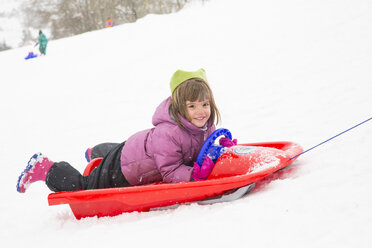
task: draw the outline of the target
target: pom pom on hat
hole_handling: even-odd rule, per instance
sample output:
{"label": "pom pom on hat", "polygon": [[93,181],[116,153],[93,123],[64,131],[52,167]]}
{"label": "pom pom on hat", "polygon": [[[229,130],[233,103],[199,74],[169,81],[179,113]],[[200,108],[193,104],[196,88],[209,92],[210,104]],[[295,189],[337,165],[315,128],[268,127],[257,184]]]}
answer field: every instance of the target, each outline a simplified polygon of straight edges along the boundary
{"label": "pom pom on hat", "polygon": [[187,80],[193,78],[198,78],[203,80],[208,83],[206,78],[206,74],[204,69],[200,68],[202,69],[196,70],[198,71],[190,72],[181,70],[177,70],[173,75],[170,82],[171,93],[173,94],[174,90],[181,84]]}

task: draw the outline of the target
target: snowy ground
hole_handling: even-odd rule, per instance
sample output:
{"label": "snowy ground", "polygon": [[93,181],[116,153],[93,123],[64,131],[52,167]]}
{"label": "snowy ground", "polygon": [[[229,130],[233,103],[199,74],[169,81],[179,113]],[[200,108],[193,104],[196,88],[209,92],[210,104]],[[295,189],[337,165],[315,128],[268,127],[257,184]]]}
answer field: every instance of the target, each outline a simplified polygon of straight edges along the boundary
{"label": "snowy ground", "polygon": [[176,209],[143,213],[129,213],[110,218],[89,218],[77,221],[67,205],[49,207],[47,202],[48,190],[43,183],[35,183],[24,196],[16,192],[16,181],[31,155],[39,150],[55,161],[67,160],[82,172],[85,165],[84,152],[87,147],[103,141],[121,142],[135,132],[150,127],[152,114],[159,102],[169,95],[169,79],[176,69],[195,70],[201,67],[205,68],[223,118],[222,127],[228,128],[240,143],[282,140],[295,141],[307,149],[356,124],[372,117],[372,1],[333,1],[329,0],[301,1],[274,1],[214,0],[204,5],[194,5],[176,14],[156,16],[151,15],[135,23],[50,42],[47,51],[47,56],[27,61],[23,59],[33,47],[25,47],[0,53],[0,109],[1,117],[0,128],[2,165],[0,215],[0,241],[8,247],[101,247],[105,245],[109,247],[287,247],[371,247],[372,213],[372,120],[301,156],[292,168],[273,176],[245,198],[233,202],[202,206],[196,204],[184,205]]}

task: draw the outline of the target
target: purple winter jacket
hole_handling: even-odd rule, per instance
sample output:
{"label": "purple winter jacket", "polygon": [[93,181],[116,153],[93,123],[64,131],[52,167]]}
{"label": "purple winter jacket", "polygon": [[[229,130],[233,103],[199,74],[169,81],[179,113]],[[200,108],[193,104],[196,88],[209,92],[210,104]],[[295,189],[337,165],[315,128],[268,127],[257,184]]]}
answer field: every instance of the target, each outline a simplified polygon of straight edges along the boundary
{"label": "purple winter jacket", "polygon": [[126,142],[121,153],[121,170],[128,182],[132,185],[139,185],[148,184],[156,182],[165,182],[170,183],[190,181],[193,170],[193,164],[196,160],[199,152],[206,139],[215,129],[214,124],[209,120],[205,129],[197,127],[185,119],[181,117],[182,124],[184,125],[185,129],[180,128],[175,120],[170,116],[169,112],[170,96],[158,106],[153,116],[152,121],[154,128],[138,132],[130,137]]}

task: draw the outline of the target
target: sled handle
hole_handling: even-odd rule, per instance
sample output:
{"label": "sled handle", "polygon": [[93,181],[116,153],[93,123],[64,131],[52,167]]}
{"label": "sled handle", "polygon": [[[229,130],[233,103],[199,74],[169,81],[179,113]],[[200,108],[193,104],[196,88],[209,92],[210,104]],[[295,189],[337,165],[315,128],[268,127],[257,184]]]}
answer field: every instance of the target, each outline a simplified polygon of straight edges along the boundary
{"label": "sled handle", "polygon": [[199,166],[201,166],[204,161],[205,157],[211,152],[210,149],[214,143],[217,138],[223,135],[228,138],[231,139],[232,139],[232,137],[231,133],[228,129],[222,128],[215,130],[206,140],[203,145],[199,153],[196,161]]}
{"label": "sled handle", "polygon": [[100,163],[103,159],[104,158],[96,158],[92,160],[87,164],[87,167],[86,165],[85,169],[83,173],[83,176],[88,176]]}

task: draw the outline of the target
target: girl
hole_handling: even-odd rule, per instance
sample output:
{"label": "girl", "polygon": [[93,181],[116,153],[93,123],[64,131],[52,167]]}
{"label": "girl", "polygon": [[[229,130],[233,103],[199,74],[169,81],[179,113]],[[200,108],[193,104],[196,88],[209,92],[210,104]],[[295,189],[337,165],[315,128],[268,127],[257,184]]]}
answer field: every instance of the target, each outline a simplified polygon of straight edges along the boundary
{"label": "girl", "polygon": [[[92,171],[89,176],[83,176],[67,162],[54,162],[39,153],[32,156],[26,168],[18,179],[17,190],[23,194],[31,183],[38,181],[44,181],[49,188],[55,192],[131,186],[162,182],[172,183],[206,179],[214,166],[213,162],[208,156],[201,166],[194,162],[205,140],[215,129],[214,123],[220,122],[220,115],[215,103],[213,95],[207,81],[204,68],[197,71],[191,72],[179,70],[174,73],[170,82],[171,96],[163,101],[157,108],[153,116],[152,121],[154,128],[138,132],[121,144],[105,143],[88,150],[86,154],[88,161],[93,157],[101,156],[103,159],[99,166]],[[227,138],[220,138],[220,144],[224,146],[231,146],[236,144],[236,140],[232,141]]]}

